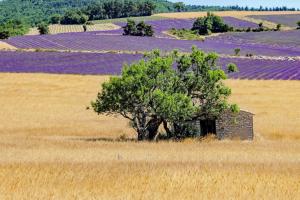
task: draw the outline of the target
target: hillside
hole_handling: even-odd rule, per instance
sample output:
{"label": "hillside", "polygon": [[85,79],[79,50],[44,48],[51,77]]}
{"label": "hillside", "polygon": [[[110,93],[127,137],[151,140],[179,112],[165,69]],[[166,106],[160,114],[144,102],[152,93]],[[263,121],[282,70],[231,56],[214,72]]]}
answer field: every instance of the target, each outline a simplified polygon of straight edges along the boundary
{"label": "hillside", "polygon": [[[0,2],[0,23],[7,20],[12,19],[22,19],[26,21],[32,25],[34,25],[42,21],[49,19],[50,16],[54,14],[63,14],[66,10],[73,9],[85,9],[88,5],[107,2],[112,2],[111,5],[115,2],[120,3],[127,2],[129,1],[117,0],[83,0],[85,1],[79,0],[4,0]],[[174,11],[173,3],[169,2],[165,0],[149,0],[154,3],[156,8],[154,12],[167,12]],[[132,2],[137,3],[144,2],[139,0],[132,0]]]}

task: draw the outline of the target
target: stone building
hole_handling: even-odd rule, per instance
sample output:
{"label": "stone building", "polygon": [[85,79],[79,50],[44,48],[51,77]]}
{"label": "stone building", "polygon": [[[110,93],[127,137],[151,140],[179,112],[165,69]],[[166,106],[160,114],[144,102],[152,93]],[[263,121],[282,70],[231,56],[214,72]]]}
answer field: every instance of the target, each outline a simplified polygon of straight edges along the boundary
{"label": "stone building", "polygon": [[198,135],[203,137],[210,133],[216,134],[217,138],[221,140],[224,139],[234,139],[249,140],[253,140],[254,135],[253,124],[253,118],[254,114],[251,113],[246,111],[241,110],[239,113],[233,113],[229,111],[224,112],[218,119],[214,120],[198,120],[193,122],[194,126],[194,127],[197,131]]}

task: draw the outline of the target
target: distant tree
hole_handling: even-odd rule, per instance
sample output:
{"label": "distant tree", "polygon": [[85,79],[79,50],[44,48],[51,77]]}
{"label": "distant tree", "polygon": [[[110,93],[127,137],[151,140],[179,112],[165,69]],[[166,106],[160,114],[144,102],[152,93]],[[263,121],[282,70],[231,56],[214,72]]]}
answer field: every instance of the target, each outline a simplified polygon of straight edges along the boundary
{"label": "distant tree", "polygon": [[137,30],[135,35],[138,36],[144,36],[145,34],[145,29],[147,25],[143,22],[145,21],[143,21],[139,22],[136,26],[136,30]]}
{"label": "distant tree", "polygon": [[129,19],[128,18],[127,23],[123,28],[123,32],[124,31],[123,35],[135,35],[137,31],[136,26],[136,24],[134,20]]}
{"label": "distant tree", "polygon": [[10,32],[8,30],[2,29],[0,27],[0,39],[8,39],[10,36]]}
{"label": "distant tree", "polygon": [[112,77],[109,82],[102,84],[102,92],[99,92],[97,99],[92,104],[93,110],[99,114],[106,114],[111,115],[118,114],[129,120],[131,125],[136,130],[138,140],[152,140],[156,138],[158,134],[158,129],[162,124],[169,138],[179,138],[192,136],[193,132],[188,131],[187,122],[194,119],[214,119],[227,109],[238,111],[238,106],[228,104],[227,99],[231,93],[231,89],[224,85],[222,81],[227,77],[224,71],[217,66],[216,62],[218,58],[217,54],[213,53],[207,54],[194,47],[191,54],[186,54],[180,55],[175,51],[171,54],[162,56],[159,51],[155,51],[149,54],[146,60],[142,60],[129,66],[124,66],[121,77]]}
{"label": "distant tree", "polygon": [[253,54],[252,53],[248,53],[247,52],[246,57],[253,57]]}
{"label": "distant tree", "polygon": [[281,24],[277,24],[276,29],[278,31],[280,31],[282,26]]}
{"label": "distant tree", "polygon": [[89,17],[80,11],[78,10],[70,10],[66,12],[63,16],[61,20],[61,24],[85,24],[87,22],[88,18]]}
{"label": "distant tree", "polygon": [[61,15],[57,14],[53,15],[50,17],[50,23],[53,24],[59,24],[61,19]]}
{"label": "distant tree", "polygon": [[174,8],[175,8],[177,12],[181,12],[184,11],[185,5],[183,2],[177,2],[175,3],[174,4]]}
{"label": "distant tree", "polygon": [[85,24],[83,24],[83,29],[85,33],[87,30],[87,25]]}
{"label": "distant tree", "polygon": [[152,1],[147,0],[147,1],[144,2],[142,11],[142,15],[145,16],[151,16],[153,13],[156,7],[156,4]]}
{"label": "distant tree", "polygon": [[298,21],[297,24],[298,25],[297,29],[300,29],[300,21]]}
{"label": "distant tree", "polygon": [[43,23],[42,23],[38,25],[38,30],[41,35],[48,34],[49,34],[49,28],[47,24]]}
{"label": "distant tree", "polygon": [[146,25],[144,29],[145,36],[152,37],[154,35],[154,31],[151,25]]}
{"label": "distant tree", "polygon": [[107,17],[105,11],[103,7],[103,3],[102,5],[100,2],[96,2],[98,3],[90,4],[88,5],[84,11],[84,12],[87,16],[88,14],[89,20],[93,20],[104,19]]}
{"label": "distant tree", "polygon": [[263,28],[263,22],[261,22],[258,24],[259,28]]}
{"label": "distant tree", "polygon": [[[71,9],[77,9],[88,16],[89,20],[93,20],[124,17],[123,18],[134,16],[148,16],[155,12],[157,13],[168,12],[172,12],[176,11],[175,4],[165,0],[91,0],[82,1],[76,0],[47,0],[49,1],[41,0],[0,0],[0,23],[8,21],[10,19],[17,19],[20,17],[25,17],[25,19],[32,27],[42,22],[48,22],[51,16],[55,14],[59,14],[63,15],[65,12]],[[250,10],[254,11],[260,9],[251,7],[229,6],[220,6],[186,5],[184,8],[185,11],[213,11],[236,10]],[[276,8],[268,8],[268,10],[288,10],[292,11],[297,10],[294,8],[278,7]],[[261,7],[260,10],[265,10],[266,8]]]}
{"label": "distant tree", "polygon": [[235,66],[237,65],[233,63],[229,63],[227,66],[227,73],[239,72],[237,71],[239,71],[237,66]]}
{"label": "distant tree", "polygon": [[192,30],[196,30],[200,35],[208,35],[211,33],[215,33],[226,32],[233,29],[226,24],[225,24],[222,18],[218,16],[216,16],[208,12],[206,17],[201,17],[196,20],[193,25]]}
{"label": "distant tree", "polygon": [[146,24],[142,21],[137,24],[136,25],[135,21],[128,19],[127,22],[126,26],[123,27],[124,32],[123,35],[141,36],[153,36],[154,32],[151,25],[148,25]]}
{"label": "distant tree", "polygon": [[241,49],[240,48],[236,48],[237,49],[234,49],[235,54],[237,57],[240,53]]}
{"label": "distant tree", "polygon": [[246,30],[246,32],[251,32],[252,30],[251,26],[250,28],[249,26]]}
{"label": "distant tree", "polygon": [[29,26],[21,20],[15,19],[11,19],[13,20],[8,20],[7,22],[0,24],[0,38],[2,39],[6,39],[12,36],[22,35],[26,34],[29,30]]}
{"label": "distant tree", "polygon": [[149,37],[153,36],[154,32],[151,25],[148,25],[143,22],[145,21],[143,21],[139,22],[136,26],[136,31],[137,29],[136,35],[139,36],[151,36]]}

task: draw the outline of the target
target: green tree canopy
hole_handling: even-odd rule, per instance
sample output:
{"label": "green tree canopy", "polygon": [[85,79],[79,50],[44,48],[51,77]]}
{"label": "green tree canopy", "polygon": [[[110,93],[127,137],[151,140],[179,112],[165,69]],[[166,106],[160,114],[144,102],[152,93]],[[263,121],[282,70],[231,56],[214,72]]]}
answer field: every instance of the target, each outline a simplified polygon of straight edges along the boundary
{"label": "green tree canopy", "polygon": [[123,27],[124,35],[135,35],[137,31],[136,26],[136,24],[134,20],[128,19],[127,22],[126,26]]}
{"label": "green tree canopy", "polygon": [[281,24],[277,24],[276,26],[276,30],[279,31],[281,30],[282,25]]}
{"label": "green tree canopy", "polygon": [[185,7],[185,4],[182,2],[178,2],[174,3],[174,8],[175,8],[177,12],[181,12],[184,11]]}
{"label": "green tree canopy", "polygon": [[[63,15],[67,10],[74,9],[79,9],[89,17],[89,20],[94,20],[112,18],[129,17],[146,15],[150,15],[154,12],[155,13],[175,12],[179,9],[172,2],[164,0],[86,0],[82,1],[76,0],[6,0],[0,0],[0,23],[5,22],[11,19],[22,19],[32,26],[35,26],[42,22],[48,22],[50,18],[53,14],[58,14]],[[234,6],[222,6],[186,5],[183,11],[213,11],[236,10],[274,10],[278,11],[287,10],[297,10],[294,8],[279,7],[273,8],[253,8]],[[182,12],[181,6],[180,9]]]}
{"label": "green tree canopy", "polygon": [[27,33],[29,30],[29,26],[22,21],[20,20],[12,19],[14,20],[10,20],[5,23],[0,24],[0,39],[6,39],[12,36],[22,35]]}
{"label": "green tree canopy", "polygon": [[227,77],[224,71],[216,65],[218,56],[214,53],[205,53],[194,47],[192,53],[180,55],[175,51],[167,55],[163,55],[158,51],[151,52],[145,59],[124,68],[120,77],[112,77],[109,82],[102,84],[102,91],[98,93],[96,101],[92,102],[92,106],[97,114],[119,114],[130,120],[132,126],[136,131],[139,140],[153,140],[157,135],[159,126],[163,124],[168,137],[177,137],[183,133],[187,133],[185,123],[194,119],[215,119],[225,110],[233,106],[227,103],[227,99],[231,93],[231,89],[224,85],[222,81]]}
{"label": "green tree canopy", "polygon": [[201,17],[196,20],[193,25],[192,30],[196,30],[200,35],[208,35],[212,33],[217,33],[226,32],[233,29],[234,28],[230,27],[226,24],[224,22],[222,18],[218,16],[215,16],[215,15],[208,12],[206,17]]}
{"label": "green tree canopy", "polygon": [[134,20],[129,19],[128,18],[127,23],[123,28],[123,35],[140,36],[150,36],[150,37],[154,35],[154,30],[153,32],[152,26],[147,24],[142,21],[137,24],[136,24]]}
{"label": "green tree canopy", "polygon": [[38,30],[41,35],[48,34],[49,34],[49,28],[47,24],[43,23],[42,23],[38,25]]}
{"label": "green tree canopy", "polygon": [[51,16],[50,19],[50,23],[53,24],[59,24],[61,20],[61,15],[57,14],[55,14]]}
{"label": "green tree canopy", "polygon": [[66,12],[63,16],[60,22],[62,24],[85,24],[87,22],[88,18],[88,16],[83,13],[79,10],[70,10]]}
{"label": "green tree canopy", "polygon": [[297,22],[298,29],[300,29],[300,21]]}

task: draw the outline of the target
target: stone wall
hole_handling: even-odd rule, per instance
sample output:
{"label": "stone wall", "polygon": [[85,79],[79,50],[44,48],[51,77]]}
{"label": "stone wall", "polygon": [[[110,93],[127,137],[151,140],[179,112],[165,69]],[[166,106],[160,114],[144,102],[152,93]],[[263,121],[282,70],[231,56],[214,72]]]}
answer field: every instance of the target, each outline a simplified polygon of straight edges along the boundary
{"label": "stone wall", "polygon": [[253,132],[253,114],[249,112],[241,110],[239,113],[235,114],[229,111],[223,113],[216,121],[216,133],[218,138],[221,139],[234,139],[249,140],[253,140],[254,135]]}

